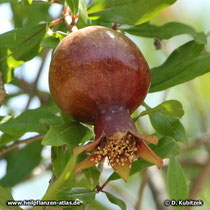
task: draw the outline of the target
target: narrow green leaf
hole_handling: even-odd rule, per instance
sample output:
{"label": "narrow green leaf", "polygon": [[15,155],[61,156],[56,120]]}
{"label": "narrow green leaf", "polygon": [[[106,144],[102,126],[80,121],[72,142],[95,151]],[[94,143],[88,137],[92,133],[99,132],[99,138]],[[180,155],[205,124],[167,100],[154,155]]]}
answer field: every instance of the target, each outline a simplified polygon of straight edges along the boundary
{"label": "narrow green leaf", "polygon": [[67,4],[70,8],[73,13],[73,14],[75,17],[78,11],[79,1],[80,0],[66,0],[67,2]]}
{"label": "narrow green leaf", "polygon": [[79,18],[77,22],[77,26],[78,28],[82,28],[88,26],[89,24],[88,16],[87,11],[87,9],[86,0],[79,0]]}
{"label": "narrow green leaf", "polygon": [[8,206],[6,203],[6,201],[10,200],[14,200],[10,192],[6,189],[1,186],[0,187],[0,209],[5,210],[3,209],[7,210],[5,209],[10,210],[18,210],[22,208],[15,206]]}
{"label": "narrow green leaf", "polygon": [[114,204],[118,205],[121,209],[122,210],[126,210],[126,205],[124,201],[116,197],[108,192],[105,192],[106,195],[109,201]]}
{"label": "narrow green leaf", "polygon": [[11,151],[6,159],[7,159],[7,170],[6,174],[0,181],[0,185],[4,187],[11,187],[24,180],[40,162],[41,160],[41,156],[42,146],[39,141],[36,141],[29,144],[28,144],[20,150],[18,151]]}
{"label": "narrow green leaf", "polygon": [[[173,157],[170,157],[169,167],[168,168],[167,181],[168,189],[170,198],[177,201],[180,200],[184,200],[189,199],[188,196],[188,190],[185,176],[182,168],[178,161],[172,156]],[[184,210],[188,208],[185,206],[175,206],[172,208],[176,209],[180,209]]]}
{"label": "narrow green leaf", "polygon": [[201,33],[197,32],[191,27],[185,24],[176,22],[172,22],[165,24],[161,26],[158,26],[150,24],[148,22],[140,25],[124,27],[118,28],[124,31],[133,35],[145,37],[155,38],[164,39],[168,39],[174,36],[182,34],[188,34],[192,36],[198,44],[206,44],[206,37],[204,33]]}
{"label": "narrow green leaf", "polygon": [[18,116],[14,117],[6,117],[0,124],[0,130],[5,133],[12,135],[16,135],[21,136],[25,133],[27,132],[31,132],[46,133],[46,131],[40,121],[42,119],[49,119],[53,120],[58,121],[58,117],[52,113],[50,112],[48,108],[41,107],[41,108],[30,110],[28,110],[24,112]]}
{"label": "narrow green leaf", "polygon": [[92,19],[100,19],[104,21],[111,22],[116,22],[122,24],[127,24],[131,25],[136,24],[140,24],[149,20],[153,17],[157,15],[160,11],[176,2],[176,0],[149,0],[151,1],[143,0],[95,0],[94,2],[88,10],[89,17]]}
{"label": "narrow green leaf", "polygon": [[[172,137],[166,136],[168,137],[162,137],[159,141],[157,145],[153,145],[151,144],[149,145],[152,150],[160,157],[163,159],[169,157],[171,153],[174,149],[176,145],[176,143]],[[131,175],[140,171],[144,169],[145,168],[152,166],[153,164],[148,162],[141,159],[138,159],[138,160],[132,163],[132,166],[130,174]],[[108,178],[106,182],[113,180],[116,180],[121,178],[116,172],[112,172],[114,173]]]}
{"label": "narrow green leaf", "polygon": [[154,92],[163,90],[185,82],[193,79],[206,73],[210,71],[210,53],[206,53],[200,54],[202,52],[204,45],[199,45],[194,41],[190,41],[175,50],[161,66],[151,69],[151,86],[149,92]]}
{"label": "narrow green leaf", "polygon": [[42,143],[43,145],[60,146],[67,143],[73,145],[75,145],[79,143],[85,139],[87,140],[93,138],[93,132],[89,129],[81,124],[76,122],[68,124],[70,123],[68,123],[54,126],[53,125],[43,139]]}
{"label": "narrow green leaf", "polygon": [[100,174],[99,169],[95,166],[92,167],[84,170],[83,171],[83,172],[89,184],[90,189],[93,190],[97,185],[99,181]]}
{"label": "narrow green leaf", "polygon": [[134,118],[134,122],[135,121],[140,117],[153,113],[161,113],[163,114],[172,116],[180,118],[184,115],[184,113],[182,105],[179,101],[175,100],[167,100],[169,101],[165,101],[157,106],[153,108],[146,110],[142,112],[136,117]]}
{"label": "narrow green leaf", "polygon": [[78,199],[84,203],[87,204],[92,202],[95,198],[96,191],[92,191],[92,190],[86,188],[76,187],[74,188],[68,189],[64,189],[59,191],[56,197],[56,199],[65,200],[74,200]]}

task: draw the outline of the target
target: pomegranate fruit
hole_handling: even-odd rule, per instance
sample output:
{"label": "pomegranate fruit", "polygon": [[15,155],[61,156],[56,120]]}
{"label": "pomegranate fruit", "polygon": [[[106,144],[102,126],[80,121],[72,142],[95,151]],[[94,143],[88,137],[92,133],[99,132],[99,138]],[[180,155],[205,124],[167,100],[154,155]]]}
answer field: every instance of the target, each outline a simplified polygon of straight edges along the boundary
{"label": "pomegranate fruit", "polygon": [[118,32],[108,28],[99,26],[90,26],[72,33],[61,41],[57,47],[53,55],[50,66],[49,79],[50,91],[55,101],[62,110],[75,119],[82,122],[94,124],[95,137],[95,141],[88,143],[81,148],[79,152],[89,152],[93,151],[86,159],[76,165],[75,172],[93,166],[106,157],[108,157],[110,164],[115,171],[126,181],[129,175],[132,161],[139,157],[155,164],[160,168],[162,167],[162,161],[147,145],[144,141],[157,144],[157,137],[139,134],[130,115],[143,101],[147,93],[150,83],[150,71],[147,63],[137,46],[128,38],[124,35]]}

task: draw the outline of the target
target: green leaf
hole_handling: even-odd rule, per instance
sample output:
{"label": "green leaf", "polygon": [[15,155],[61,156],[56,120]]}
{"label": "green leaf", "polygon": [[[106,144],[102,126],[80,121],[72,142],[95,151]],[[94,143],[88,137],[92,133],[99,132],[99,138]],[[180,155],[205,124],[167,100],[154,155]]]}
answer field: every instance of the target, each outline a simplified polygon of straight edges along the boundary
{"label": "green leaf", "polygon": [[[40,24],[36,26],[32,26],[24,27],[10,31],[0,35],[0,66],[2,70],[3,68],[3,78],[4,82],[10,82],[11,80],[11,68],[9,68],[6,62],[9,57],[9,56],[13,56],[14,60],[27,61],[31,59],[38,54],[40,47],[40,43],[45,34],[45,32],[46,24]],[[8,49],[10,53],[8,55]]]}
{"label": "green leaf", "polygon": [[134,122],[135,121],[140,117],[153,113],[161,113],[165,115],[168,115],[180,118],[184,115],[184,113],[182,105],[179,101],[173,100],[167,100],[169,101],[165,101],[157,106],[153,108],[151,108],[142,112],[136,117],[134,118]]}
{"label": "green leaf", "polygon": [[[164,136],[171,136],[177,141],[187,143],[187,138],[184,127],[183,126],[179,120],[178,117],[181,117],[184,113],[183,109],[182,111],[182,106],[179,102],[175,101],[175,104],[173,100],[172,99],[172,104],[173,104],[177,107],[179,111],[177,113],[175,110],[170,112],[150,112],[149,115],[150,120],[153,127],[157,132]],[[149,112],[151,109],[149,106],[144,103],[144,105]],[[169,100],[169,103],[166,102],[166,107],[171,104]],[[159,105],[161,107],[164,102],[163,103]],[[155,106],[154,110],[156,108]]]}
{"label": "green leaf", "polygon": [[87,9],[86,0],[79,0],[79,17],[77,22],[77,26],[78,28],[82,28],[88,26],[89,24],[88,16],[87,11]]}
{"label": "green leaf", "polygon": [[53,33],[50,35],[58,38],[59,38],[60,41],[67,36],[68,36],[68,33],[65,33],[61,31],[57,31]]}
{"label": "green leaf", "polygon": [[45,48],[50,48],[55,49],[59,43],[60,42],[59,38],[53,37],[54,36],[50,36],[46,38],[41,41],[40,46],[44,47]]}
{"label": "green leaf", "polygon": [[40,122],[46,130],[47,131],[52,127],[50,126],[54,126],[60,124],[61,124],[61,120],[59,117],[54,119],[48,119],[50,118],[46,119],[40,119]]}
{"label": "green leaf", "polygon": [[177,141],[178,141],[186,143],[187,141],[187,139],[185,131],[183,126],[179,120],[173,117],[168,116],[161,113],[153,113],[149,115],[150,120],[153,127],[157,132],[164,136],[171,136]]}
{"label": "green leaf", "polygon": [[51,160],[53,168],[54,173],[57,178],[61,175],[70,157],[70,154],[67,149],[65,151],[62,146],[58,147],[52,147],[51,156]]}
{"label": "green leaf", "polygon": [[70,8],[73,13],[73,14],[75,17],[78,11],[79,1],[80,0],[66,0],[67,2],[67,4]]}
{"label": "green leaf", "polygon": [[88,10],[89,18],[94,19],[100,19],[104,21],[115,22],[122,24],[127,24],[131,25],[135,24],[140,24],[149,20],[158,14],[160,11],[176,2],[176,0],[149,0],[151,1],[143,0],[95,0],[94,2]]}
{"label": "green leaf", "polygon": [[[153,145],[151,144],[149,145],[152,150],[161,158],[166,158],[170,156],[171,152],[173,152],[174,149],[176,145],[176,143],[172,137],[166,136],[168,137],[163,137],[160,139],[159,140],[157,145]],[[143,160],[144,159],[138,159],[138,160],[132,163],[132,166],[130,174],[131,175],[140,171],[144,169],[145,168],[152,166],[153,164]],[[116,172],[112,172],[114,173],[108,178],[106,182],[113,180],[116,180],[121,178]]]}
{"label": "green leaf", "polygon": [[83,172],[89,184],[90,189],[93,190],[97,185],[99,181],[100,174],[99,169],[95,166],[92,167],[84,170],[83,171]]}
{"label": "green leaf", "polygon": [[172,22],[165,24],[161,26],[158,26],[150,24],[148,22],[143,24],[134,26],[129,26],[125,28],[124,27],[118,28],[124,31],[133,35],[145,37],[155,38],[164,39],[168,39],[174,36],[182,34],[188,34],[192,36],[198,44],[206,44],[206,37],[204,33],[201,33],[197,32],[191,27],[185,24],[176,22]]}
{"label": "green leaf", "polygon": [[33,0],[27,0],[30,6],[32,4]]}
{"label": "green leaf", "polygon": [[185,82],[193,79],[206,73],[210,71],[210,53],[206,53],[200,54],[202,52],[204,45],[199,45],[194,41],[190,41],[175,50],[161,66],[151,69],[151,86],[149,92],[154,92],[163,90]]}
{"label": "green leaf", "polygon": [[79,143],[85,139],[88,140],[92,138],[93,138],[93,132],[89,129],[81,124],[76,122],[68,124],[70,123],[68,123],[54,126],[53,125],[43,139],[42,142],[43,145],[60,146],[67,143],[73,145],[75,145]]}
{"label": "green leaf", "polygon": [[114,204],[118,205],[121,209],[122,210],[126,210],[126,205],[124,201],[116,197],[108,192],[105,192],[106,195],[109,201]]}
{"label": "green leaf", "polygon": [[67,36],[67,34],[60,31],[59,31],[52,33],[52,34],[41,41],[40,46],[47,48],[50,48],[55,49],[61,40]]}
{"label": "green leaf", "polygon": [[[72,175],[74,176],[73,170],[75,166],[77,157],[77,154],[73,154],[68,161],[68,162],[65,167],[65,168],[60,176],[55,181],[47,191],[43,197],[42,200],[52,200],[55,196],[56,198],[57,193],[61,188],[62,185],[63,187],[65,183]],[[40,207],[36,207],[33,209],[41,209]]]}
{"label": "green leaf", "polygon": [[[9,68],[9,69],[13,70],[24,63],[24,61],[20,61],[19,59],[19,61],[13,58],[13,56],[9,56],[7,59],[7,64]],[[8,54],[10,54],[11,53],[8,49]]]}
{"label": "green leaf", "polygon": [[40,121],[42,119],[49,119],[53,120],[58,121],[58,117],[49,111],[49,108],[47,108],[41,107],[41,108],[30,110],[28,110],[24,112],[18,116],[14,117],[5,117],[5,118],[0,124],[0,130],[5,133],[12,135],[22,136],[23,134],[27,132],[31,132],[46,133],[46,131]]}
{"label": "green leaf", "polygon": [[0,146],[3,145],[4,145],[12,141],[17,140],[22,136],[18,135],[20,136],[14,135],[3,133],[0,137]]}
{"label": "green leaf", "polygon": [[107,205],[103,202],[104,203],[99,202],[101,201],[95,200],[90,204],[87,206],[92,210],[98,210],[96,209],[105,210],[110,210],[110,208],[106,206]]}
{"label": "green leaf", "polygon": [[6,158],[7,160],[7,170],[6,174],[0,181],[0,185],[4,187],[11,187],[17,184],[25,179],[40,162],[41,160],[41,156],[42,146],[38,140],[34,142],[28,144],[20,150],[18,151],[11,151]]}
{"label": "green leaf", "polygon": [[1,186],[0,187],[0,209],[5,210],[3,209],[7,210],[5,209],[10,210],[18,210],[22,208],[15,206],[10,206],[6,205],[6,201],[10,200],[14,200],[10,192],[6,189]]}
{"label": "green leaf", "polygon": [[60,115],[63,123],[69,123],[76,122],[76,121],[64,112],[60,109]]}
{"label": "green leaf", "polygon": [[[24,27],[10,31],[0,35],[0,41],[2,49],[3,47],[10,50],[11,52],[10,54],[6,56],[6,58],[12,55],[17,60],[21,60],[25,61],[29,60],[35,56],[38,52],[39,48],[39,44],[41,40],[44,36],[45,34],[46,24],[40,24],[38,25],[29,27]],[[0,62],[1,61],[5,59],[5,58],[1,58]]]}
{"label": "green leaf", "polygon": [[[169,167],[168,168],[167,181],[168,189],[170,198],[177,201],[180,200],[184,200],[188,199],[188,190],[185,176],[182,168],[178,161],[172,156],[173,157],[170,157]],[[176,209],[180,209],[184,210],[188,208],[185,206],[175,206],[172,208]]]}
{"label": "green leaf", "polygon": [[92,191],[92,190],[86,188],[76,187],[74,188],[68,189],[64,189],[59,191],[56,197],[56,199],[65,200],[74,200],[78,199],[84,203],[87,204],[92,202],[95,198],[96,191]]}
{"label": "green leaf", "polygon": [[10,5],[12,10],[13,15],[13,19],[15,28],[19,28],[25,26],[32,26],[40,24],[40,22],[50,22],[52,19],[51,15],[49,13],[49,9],[51,5],[46,3],[34,3],[29,6],[28,1],[33,1],[31,0],[24,0],[25,2],[25,4],[21,4],[17,3],[17,0],[13,0],[15,1],[11,1]]}

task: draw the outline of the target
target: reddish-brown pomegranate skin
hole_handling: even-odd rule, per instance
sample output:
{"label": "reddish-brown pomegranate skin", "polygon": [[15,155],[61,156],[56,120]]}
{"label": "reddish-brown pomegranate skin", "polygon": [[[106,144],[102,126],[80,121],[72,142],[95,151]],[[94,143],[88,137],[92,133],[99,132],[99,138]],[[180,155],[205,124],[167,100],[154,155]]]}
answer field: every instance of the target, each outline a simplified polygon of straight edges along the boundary
{"label": "reddish-brown pomegranate skin", "polygon": [[91,26],[72,33],[61,41],[55,51],[51,61],[49,78],[50,88],[53,97],[58,106],[75,119],[82,122],[90,123],[94,123],[95,141],[88,143],[81,148],[75,147],[74,152],[80,153],[93,151],[88,157],[74,167],[74,172],[76,173],[81,170],[91,167],[107,157],[112,167],[126,182],[130,172],[132,163],[138,157],[157,165],[160,169],[163,164],[162,160],[147,146],[146,142],[157,144],[158,140],[156,136],[148,136],[139,134],[130,115],[143,101],[147,93],[150,82],[150,71],[146,61],[140,51],[135,44],[124,35],[111,29],[99,26]]}
{"label": "reddish-brown pomegranate skin", "polygon": [[54,52],[50,66],[49,80],[50,90],[55,101],[64,111],[78,121],[90,123],[94,123],[96,117],[100,111],[112,106],[117,107],[122,107],[130,113],[132,113],[143,101],[147,93],[150,83],[150,71],[148,65],[138,47],[128,38],[124,35],[111,29],[99,26],[90,26],[72,33],[61,41]]}

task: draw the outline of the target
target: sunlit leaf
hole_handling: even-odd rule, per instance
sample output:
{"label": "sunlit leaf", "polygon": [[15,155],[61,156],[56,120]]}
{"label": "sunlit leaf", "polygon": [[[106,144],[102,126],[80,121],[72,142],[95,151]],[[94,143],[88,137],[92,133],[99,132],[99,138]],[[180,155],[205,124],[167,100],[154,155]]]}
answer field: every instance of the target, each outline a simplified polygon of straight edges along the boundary
{"label": "sunlit leaf", "polygon": [[[12,55],[15,60],[23,61],[27,61],[31,59],[38,54],[40,47],[40,43],[45,34],[45,30],[46,26],[45,24],[38,24],[40,25],[24,27],[10,31],[0,35],[0,66],[3,71],[3,76],[4,82],[10,82],[11,80],[11,69],[7,64],[7,59]],[[8,49],[10,53],[8,55]]]}
{"label": "sunlit leaf", "polygon": [[143,0],[95,0],[88,10],[89,17],[92,19],[100,19],[104,21],[111,22],[115,22],[123,24],[127,24],[131,25],[136,24],[140,24],[149,20],[160,12],[160,11],[176,2],[176,0],[149,0],[151,1]]}
{"label": "sunlit leaf", "polygon": [[169,101],[164,101],[164,102],[155,107],[141,112],[138,116],[134,118],[134,122],[135,121],[140,117],[153,113],[161,113],[163,114],[172,116],[177,117],[179,118],[183,116],[184,113],[183,108],[180,102],[175,100],[167,100]]}
{"label": "sunlit leaf", "polygon": [[70,8],[73,13],[73,14],[75,17],[78,11],[79,1],[79,0],[66,0],[67,4]]}
{"label": "sunlit leaf", "polygon": [[84,0],[79,0],[79,18],[77,22],[77,26],[78,28],[82,28],[89,25],[88,15],[87,12],[87,8],[86,1]]}
{"label": "sunlit leaf", "polygon": [[27,0],[30,5],[32,4],[33,0]]}

